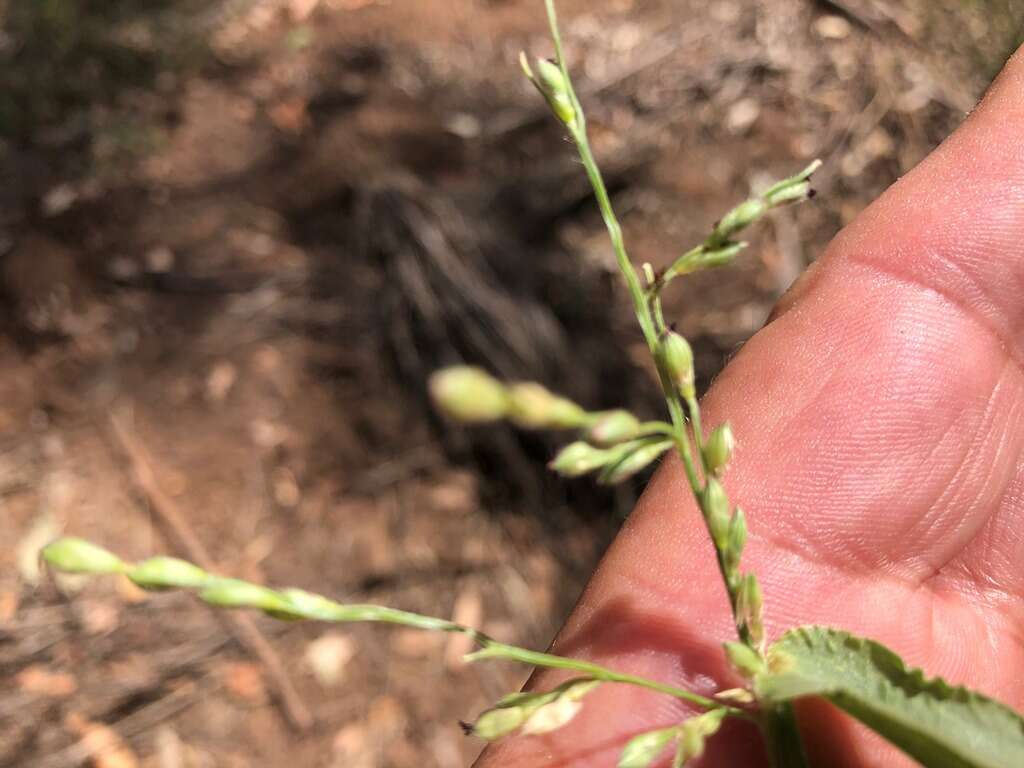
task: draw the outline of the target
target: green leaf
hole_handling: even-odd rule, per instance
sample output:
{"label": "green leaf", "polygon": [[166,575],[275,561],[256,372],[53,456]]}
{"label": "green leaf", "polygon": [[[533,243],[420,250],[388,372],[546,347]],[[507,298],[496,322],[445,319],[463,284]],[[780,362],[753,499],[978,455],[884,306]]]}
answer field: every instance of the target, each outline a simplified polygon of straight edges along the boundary
{"label": "green leaf", "polygon": [[878,643],[825,627],[802,627],[787,632],[768,652],[769,669],[754,681],[758,698],[771,702],[785,702],[808,696],[822,696],[877,732],[918,761],[932,768],[1018,768],[1024,765],[1024,719],[1009,707],[962,687],[955,687],[938,678],[928,679],[919,669],[909,669],[895,653]]}

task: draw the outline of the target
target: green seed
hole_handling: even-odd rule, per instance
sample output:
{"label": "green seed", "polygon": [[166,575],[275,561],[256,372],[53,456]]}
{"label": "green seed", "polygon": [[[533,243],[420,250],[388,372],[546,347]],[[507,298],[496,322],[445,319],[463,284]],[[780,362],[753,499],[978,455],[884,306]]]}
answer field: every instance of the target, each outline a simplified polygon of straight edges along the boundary
{"label": "green seed", "polygon": [[431,378],[429,384],[430,392],[436,404],[450,416],[460,421],[472,423],[480,423],[497,421],[505,417],[508,411],[508,399],[505,388],[500,382],[479,368],[470,366],[458,366],[437,371]]}
{"label": "green seed", "polygon": [[609,485],[616,484],[625,480],[641,471],[657,459],[672,446],[672,442],[668,440],[658,440],[654,442],[642,442],[634,449],[629,449],[621,460],[609,464],[598,478],[599,483]]}
{"label": "green seed", "polygon": [[542,59],[536,59],[536,73],[531,67],[525,53],[520,53],[520,64],[527,77],[543,96],[559,121],[568,126],[572,126],[576,119],[576,114],[569,91],[569,86],[560,68],[556,63]]}
{"label": "green seed", "polygon": [[731,522],[731,518],[728,498],[720,482],[713,477],[708,479],[706,487],[702,495],[702,508],[711,534],[717,549],[724,550],[728,545],[729,526]]}
{"label": "green seed", "polygon": [[660,349],[662,365],[666,374],[671,382],[682,395],[688,398],[694,396],[694,373],[692,349],[686,339],[677,333],[670,331],[663,336]]}
{"label": "green seed", "polygon": [[289,618],[294,614],[289,610],[291,606],[288,600],[271,589],[239,580],[227,578],[215,578],[207,582],[207,586],[199,593],[200,599],[212,605],[231,608],[253,608],[273,613],[276,617]]}
{"label": "green seed", "polygon": [[619,409],[601,414],[587,432],[587,438],[596,445],[607,446],[633,439],[638,433],[640,429],[640,422],[635,416],[627,411]]}
{"label": "green seed", "polygon": [[745,545],[747,536],[747,528],[744,514],[741,509],[737,506],[730,521],[727,539],[727,546],[723,554],[727,572],[732,573],[738,568]]}
{"label": "green seed", "polygon": [[715,235],[721,241],[725,241],[760,218],[768,209],[768,205],[763,199],[755,198],[744,202],[727,213],[715,228]]}
{"label": "green seed", "polygon": [[41,556],[46,562],[57,570],[69,573],[111,574],[123,572],[128,566],[113,553],[80,538],[66,537],[49,544],[41,552]]}
{"label": "green seed", "polygon": [[709,471],[714,474],[720,474],[731,459],[735,443],[733,433],[728,423],[716,428],[712,431],[704,445],[703,451],[705,463]]}
{"label": "green seed", "polygon": [[727,658],[732,666],[745,677],[751,678],[765,669],[764,659],[755,651],[745,644],[736,642],[727,642],[723,644]]}
{"label": "green seed", "polygon": [[197,588],[202,586],[211,578],[205,571],[189,562],[175,558],[161,556],[150,558],[138,564],[127,573],[129,579],[139,586],[145,589]]}
{"label": "green seed", "polygon": [[616,456],[615,452],[597,448],[583,441],[576,441],[564,447],[549,464],[549,468],[560,474],[571,477],[579,476],[604,467],[610,460]]}
{"label": "green seed", "polygon": [[540,384],[531,382],[512,384],[507,390],[508,404],[508,416],[516,425],[525,429],[554,429],[575,428],[583,425],[586,420],[586,414],[584,410],[567,399],[553,394]]}

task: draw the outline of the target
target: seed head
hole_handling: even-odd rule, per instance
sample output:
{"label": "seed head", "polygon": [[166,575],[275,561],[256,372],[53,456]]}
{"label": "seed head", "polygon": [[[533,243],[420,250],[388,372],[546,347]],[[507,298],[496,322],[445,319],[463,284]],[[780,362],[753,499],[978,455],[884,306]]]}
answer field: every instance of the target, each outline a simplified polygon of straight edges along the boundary
{"label": "seed head", "polygon": [[678,751],[683,757],[684,761],[699,757],[704,753],[706,738],[699,728],[691,727],[689,721],[681,727],[679,747]]}
{"label": "seed head", "polygon": [[636,447],[630,447],[635,444],[627,444],[619,447],[625,451],[621,459],[608,463],[605,469],[598,478],[598,482],[605,485],[617,484],[631,477],[648,466],[672,446],[671,440],[657,440],[652,442],[636,441]]}
{"label": "seed head", "polygon": [[727,422],[712,431],[704,445],[703,449],[705,464],[711,473],[717,475],[721,474],[731,458],[735,443],[734,436],[730,426]]}
{"label": "seed head", "polygon": [[760,198],[753,198],[742,203],[727,213],[718,224],[715,229],[715,237],[720,241],[725,241],[760,218],[768,209],[768,203]]}
{"label": "seed head", "polygon": [[532,382],[513,384],[507,391],[508,397],[508,417],[518,426],[528,429],[558,429],[580,427],[586,420],[586,413],[582,408],[567,399],[555,395],[539,384]]}
{"label": "seed head", "polygon": [[549,468],[561,475],[572,477],[580,476],[604,467],[613,456],[613,452],[595,447],[583,441],[576,441],[565,446],[549,464]]}
{"label": "seed head", "polygon": [[587,438],[596,445],[607,446],[629,440],[636,436],[640,428],[639,420],[632,414],[624,410],[613,410],[600,415],[587,432]]}
{"label": "seed head", "polygon": [[770,207],[776,207],[787,203],[800,201],[808,199],[814,195],[814,191],[810,186],[810,177],[822,164],[821,160],[816,159],[802,171],[794,176],[777,183],[764,192],[762,197]]}
{"label": "seed head", "polygon": [[627,743],[620,756],[617,768],[650,768],[670,744],[678,738],[680,730],[679,726],[672,726],[642,733],[634,737]]}
{"label": "seed head", "polygon": [[69,537],[57,540],[45,547],[41,552],[42,558],[55,569],[69,573],[111,574],[123,572],[128,566],[114,554],[98,546],[79,538]]}
{"label": "seed head", "polygon": [[683,396],[688,398],[694,396],[694,378],[693,355],[691,347],[684,337],[673,331],[669,331],[662,337],[660,349],[663,367],[671,382]]}
{"label": "seed head", "polygon": [[568,84],[559,65],[553,62],[541,58],[536,59],[536,73],[531,66],[525,52],[520,52],[520,64],[526,77],[530,80],[546,100],[555,116],[566,126],[573,126],[576,121],[576,112],[570,96]]}
{"label": "seed head", "polygon": [[285,617],[300,617],[320,621],[342,621],[346,608],[320,595],[295,588],[288,588],[281,591],[281,596],[290,604]]}
{"label": "seed head", "polygon": [[504,386],[496,379],[481,369],[473,366],[458,366],[444,369],[433,374],[428,385],[433,399],[440,409],[459,421],[474,423],[480,423],[497,421],[506,416],[509,408],[508,397]]}
{"label": "seed head", "polygon": [[544,704],[534,712],[523,725],[523,734],[539,734],[551,732],[563,726],[576,716],[582,707],[582,700],[584,696],[592,691],[600,685],[600,681],[587,678],[579,678],[563,684],[557,689],[558,693],[554,700]]}
{"label": "seed head", "polygon": [[764,669],[764,660],[757,652],[745,644],[736,642],[727,642],[723,645],[727,658],[734,669],[747,678],[752,678]]}
{"label": "seed head", "polygon": [[721,484],[715,477],[708,478],[707,485],[702,494],[702,508],[712,537],[718,550],[725,550],[728,546],[730,519],[729,500]]}
{"label": "seed head", "polygon": [[681,765],[690,759],[699,757],[703,754],[707,738],[718,731],[725,716],[725,711],[720,709],[711,711],[684,721],[680,727],[680,738],[675,765]]}
{"label": "seed head", "polygon": [[581,701],[572,699],[567,696],[563,696],[537,709],[526,721],[522,727],[522,733],[530,735],[536,735],[551,732],[560,728],[569,722],[576,716],[583,706]]}
{"label": "seed head", "polygon": [[513,732],[523,725],[528,715],[522,707],[496,707],[481,714],[471,728],[471,732],[478,737],[490,741],[495,740]]}
{"label": "seed head", "polygon": [[127,573],[128,578],[137,585],[145,589],[153,590],[179,588],[184,589],[192,589],[200,587],[211,578],[205,571],[191,563],[175,558],[163,556],[150,558],[138,564]]}
{"label": "seed head", "polygon": [[738,506],[729,522],[727,545],[723,553],[724,563],[728,572],[734,572],[738,568],[747,537],[747,527],[743,511]]}
{"label": "seed head", "polygon": [[568,681],[552,691],[540,693],[520,693],[507,695],[492,708],[482,713],[471,728],[471,732],[478,737],[491,741],[521,729],[524,734],[541,734],[557,730],[573,719],[582,707],[581,698],[599,685],[599,681],[588,678],[581,678]]}
{"label": "seed head", "polygon": [[735,613],[738,621],[746,626],[754,644],[760,646],[764,641],[763,612],[763,599],[760,584],[755,574],[749,572],[741,578],[737,592]]}
{"label": "seed head", "polygon": [[229,578],[215,578],[208,581],[206,586],[199,594],[200,599],[212,605],[229,608],[253,608],[265,611],[281,618],[289,618],[292,614],[291,605],[287,599],[270,589],[243,581]]}

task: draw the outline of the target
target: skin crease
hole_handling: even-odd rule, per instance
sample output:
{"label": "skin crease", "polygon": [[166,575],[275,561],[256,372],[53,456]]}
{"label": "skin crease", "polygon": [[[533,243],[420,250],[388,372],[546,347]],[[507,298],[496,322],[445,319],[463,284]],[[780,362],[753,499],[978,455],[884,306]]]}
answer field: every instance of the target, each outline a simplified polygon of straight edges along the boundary
{"label": "skin crease", "polygon": [[[1020,49],[963,127],[856,219],[780,303],[769,324],[748,343],[720,376],[703,402],[705,425],[731,421],[739,444],[723,484],[747,514],[750,537],[742,564],[762,579],[769,639],[794,625],[816,623],[840,627],[885,642],[912,664],[1024,709],[1024,358],[1024,48]],[[723,665],[719,643],[734,634],[709,542],[677,460],[663,466],[605,557],[553,646],[555,651],[707,693],[742,683]],[[626,686],[603,686],[586,698],[582,712],[566,728],[546,736],[512,737],[487,749],[477,766],[615,766],[623,742],[638,732],[676,723],[690,711],[672,699]],[[846,768],[910,766],[913,762],[825,703],[809,703],[798,711],[813,765]],[[729,724],[699,763],[704,768],[768,765],[759,738],[749,725]],[[527,687],[547,690],[566,676],[542,670]]]}

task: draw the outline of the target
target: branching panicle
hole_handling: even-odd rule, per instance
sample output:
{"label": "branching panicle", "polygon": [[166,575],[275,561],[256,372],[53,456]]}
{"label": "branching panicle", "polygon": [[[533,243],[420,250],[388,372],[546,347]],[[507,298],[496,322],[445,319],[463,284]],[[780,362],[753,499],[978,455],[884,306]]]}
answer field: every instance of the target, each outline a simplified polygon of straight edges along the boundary
{"label": "branching panicle", "polygon": [[[747,533],[742,513],[733,509],[718,479],[732,455],[733,437],[728,425],[718,426],[704,442],[696,396],[693,353],[685,337],[667,327],[661,307],[661,291],[675,276],[728,262],[745,244],[730,239],[774,206],[807,196],[806,181],[814,167],[773,187],[727,214],[703,243],[681,257],[658,276],[645,264],[646,286],[627,254],[622,230],[588,140],[585,115],[568,72],[552,0],[545,0],[557,57],[555,61],[520,59],[522,69],[571,136],[590,181],[643,336],[653,357],[669,411],[669,421],[643,421],[624,409],[592,412],[534,382],[502,382],[472,365],[445,369],[432,376],[429,389],[440,409],[459,421],[477,425],[506,420],[523,429],[573,430],[579,434],[551,462],[552,469],[568,477],[596,473],[599,484],[619,483],[649,467],[670,449],[677,452],[711,536],[735,617],[743,651],[729,651],[730,658],[761,659],[760,594],[753,576],[739,574],[739,563]],[[629,683],[677,697],[709,712],[634,743],[629,765],[649,764],[637,761],[657,743],[677,743],[676,764],[702,752],[704,738],[715,731],[725,715],[750,717],[745,707],[580,661],[501,644],[474,629],[445,620],[374,605],[346,605],[300,590],[278,590],[209,574],[189,563],[171,558],[152,558],[137,564],[126,563],[110,553],[81,540],[65,539],[50,545],[43,554],[53,567],[68,571],[121,574],[147,589],[188,589],[210,604],[227,608],[254,608],[281,619],[338,622],[363,621],[399,624],[427,630],[466,634],[480,647],[468,660],[501,659],[573,671],[585,675],[546,693],[512,695],[482,714],[470,731],[488,740],[516,731],[535,734],[560,727],[582,706],[583,696],[602,683]]]}
{"label": "branching panicle", "polygon": [[[154,591],[180,589],[194,592],[200,600],[217,607],[255,609],[282,620],[309,620],[334,623],[373,622],[399,625],[425,630],[459,634],[469,636],[480,649],[466,656],[466,660],[503,659],[536,666],[575,671],[597,682],[631,684],[675,697],[703,709],[720,709],[723,705],[713,699],[673,686],[612,670],[593,663],[530,650],[500,642],[473,628],[448,620],[377,605],[339,603],[324,596],[293,588],[277,590],[245,581],[211,574],[191,563],[171,557],[153,557],[136,564],[125,561],[109,551],[81,539],[70,537],[57,540],[43,549],[41,555],[44,561],[56,570],[67,573],[124,576],[143,589]],[[742,713],[737,707],[727,707],[731,712]]]}
{"label": "branching panicle", "polygon": [[[623,232],[589,143],[585,116],[567,67],[553,0],[545,0],[556,56],[555,61],[521,59],[522,68],[571,137],[591,185],[642,334],[654,361],[670,418],[645,422],[625,409],[590,411],[534,382],[502,382],[477,367],[460,366],[439,371],[430,380],[430,392],[439,408],[462,423],[479,424],[506,420],[523,429],[571,430],[577,434],[548,465],[569,478],[594,473],[599,483],[618,483],[644,470],[671,449],[676,451],[710,540],[729,603],[738,640],[722,644],[727,661],[749,687],[725,690],[712,697],[580,660],[503,644],[475,629],[450,621],[377,605],[345,604],[298,589],[279,590],[211,574],[186,561],[158,556],[133,565],[88,542],[70,537],[50,544],[41,554],[53,568],[68,572],[119,575],[148,590],[185,589],[215,607],[257,609],[280,619],[334,622],[379,622],[468,636],[477,647],[467,661],[499,659],[572,672],[577,676],[548,691],[511,694],[480,715],[465,731],[489,741],[514,733],[539,734],[556,730],[572,720],[593,690],[612,684],[630,684],[679,699],[702,711],[694,717],[632,737],[621,754],[619,768],[648,768],[670,753],[675,768],[703,754],[706,740],[718,731],[726,717],[750,718],[760,726],[775,768],[800,768],[807,765],[791,701],[805,693],[824,695],[916,757],[925,756],[935,764],[983,768],[1024,764],[1024,721],[1016,713],[983,697],[908,673],[892,652],[868,641],[817,627],[792,631],[766,652],[761,586],[755,574],[740,570],[748,533],[745,514],[731,502],[721,479],[736,447],[730,424],[717,425],[705,438],[696,390],[692,347],[665,322],[661,293],[676,277],[730,263],[747,244],[735,237],[774,208],[812,197],[810,179],[819,161],[728,211],[705,239],[658,273],[647,264],[638,273],[627,252]],[[950,737],[945,718],[981,746],[970,753]],[[885,705],[876,707],[873,694],[883,691]],[[994,723],[986,732],[979,710]]]}

